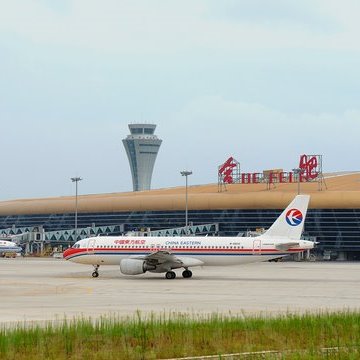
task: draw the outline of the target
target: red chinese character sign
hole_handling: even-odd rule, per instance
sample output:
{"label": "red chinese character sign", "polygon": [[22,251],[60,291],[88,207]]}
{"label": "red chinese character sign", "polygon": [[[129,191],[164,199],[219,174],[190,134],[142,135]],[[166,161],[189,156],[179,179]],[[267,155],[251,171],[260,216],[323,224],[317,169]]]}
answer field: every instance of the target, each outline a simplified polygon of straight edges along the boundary
{"label": "red chinese character sign", "polygon": [[301,170],[301,181],[305,181],[306,182],[316,180],[322,173],[322,162],[321,155],[301,155],[300,158],[299,167]]}
{"label": "red chinese character sign", "polygon": [[273,185],[277,183],[311,182],[317,181],[319,184],[319,190],[322,190],[322,183],[326,186],[322,172],[322,155],[304,155],[306,154],[300,156],[299,167],[293,171],[286,172],[281,169],[264,170],[263,172],[245,173],[240,173],[240,163],[232,157],[229,157],[223,164],[218,167],[218,187],[221,193],[223,186],[226,190],[226,184],[251,184],[266,183],[269,190],[272,184]]}
{"label": "red chinese character sign", "polygon": [[229,157],[223,164],[218,167],[218,177],[219,181],[218,182],[219,186],[220,186],[228,184],[239,183],[240,175],[240,164],[237,160],[232,157]]}

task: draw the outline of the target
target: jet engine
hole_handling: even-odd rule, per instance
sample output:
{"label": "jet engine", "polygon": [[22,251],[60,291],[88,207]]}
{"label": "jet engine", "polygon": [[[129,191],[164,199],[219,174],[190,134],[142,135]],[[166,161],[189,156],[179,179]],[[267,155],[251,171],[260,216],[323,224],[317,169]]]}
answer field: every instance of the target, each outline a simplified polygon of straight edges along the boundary
{"label": "jet engine", "polygon": [[120,262],[120,272],[126,275],[136,275],[144,273],[149,270],[153,270],[157,267],[156,266],[148,265],[144,260],[134,259],[122,259]]}

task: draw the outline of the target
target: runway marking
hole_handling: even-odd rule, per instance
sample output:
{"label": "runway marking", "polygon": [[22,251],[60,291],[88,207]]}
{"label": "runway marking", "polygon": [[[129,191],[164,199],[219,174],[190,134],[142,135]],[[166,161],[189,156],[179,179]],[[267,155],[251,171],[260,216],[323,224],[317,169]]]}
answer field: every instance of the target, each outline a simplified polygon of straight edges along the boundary
{"label": "runway marking", "polygon": [[355,351],[357,354],[359,351],[359,346],[350,346],[348,347],[329,347],[317,349],[305,350],[273,350],[250,352],[246,352],[226,354],[209,355],[201,356],[196,356],[176,358],[164,359],[165,360],[206,360],[217,359],[221,358],[222,359],[247,358],[252,359],[259,358],[264,358],[268,355],[276,355],[280,356],[292,354],[303,354],[303,355],[311,353],[311,354],[315,353],[328,356],[330,355],[339,354],[340,351],[343,352]]}

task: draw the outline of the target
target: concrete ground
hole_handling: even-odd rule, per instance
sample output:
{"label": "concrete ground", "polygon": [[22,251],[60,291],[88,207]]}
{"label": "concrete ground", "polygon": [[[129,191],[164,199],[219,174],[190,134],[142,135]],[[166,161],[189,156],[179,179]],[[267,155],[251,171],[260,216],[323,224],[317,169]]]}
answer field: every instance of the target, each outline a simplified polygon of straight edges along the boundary
{"label": "concrete ground", "polygon": [[49,259],[17,258],[15,259],[0,259],[1,276],[0,281],[0,323],[12,323],[16,321],[28,321],[57,320],[81,316],[97,317],[103,315],[130,316],[138,310],[145,314],[151,312],[167,314],[174,312],[188,313],[196,315],[215,313],[252,315],[257,314],[270,315],[289,312],[298,313],[329,310],[334,311],[348,309],[358,310],[360,306],[360,263],[338,262],[297,262],[263,263],[231,267],[215,267],[193,268],[193,279],[183,279],[180,272],[175,280],[166,280],[163,274],[148,273],[137,276],[125,276],[119,273],[119,267],[101,266],[99,278],[91,278],[92,267],[68,262],[62,259]]}

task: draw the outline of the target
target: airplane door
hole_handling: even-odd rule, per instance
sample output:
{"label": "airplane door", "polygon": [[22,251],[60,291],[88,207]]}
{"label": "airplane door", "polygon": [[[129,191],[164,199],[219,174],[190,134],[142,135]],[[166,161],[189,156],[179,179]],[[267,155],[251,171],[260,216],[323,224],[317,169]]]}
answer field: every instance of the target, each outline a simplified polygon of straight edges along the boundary
{"label": "airplane door", "polygon": [[150,251],[154,252],[160,250],[161,248],[161,244],[151,244],[150,247]]}
{"label": "airplane door", "polygon": [[253,255],[261,255],[261,240],[254,240],[253,243]]}
{"label": "airplane door", "polygon": [[93,254],[95,253],[95,249],[96,239],[94,238],[90,238],[88,242],[87,249],[88,254]]}

